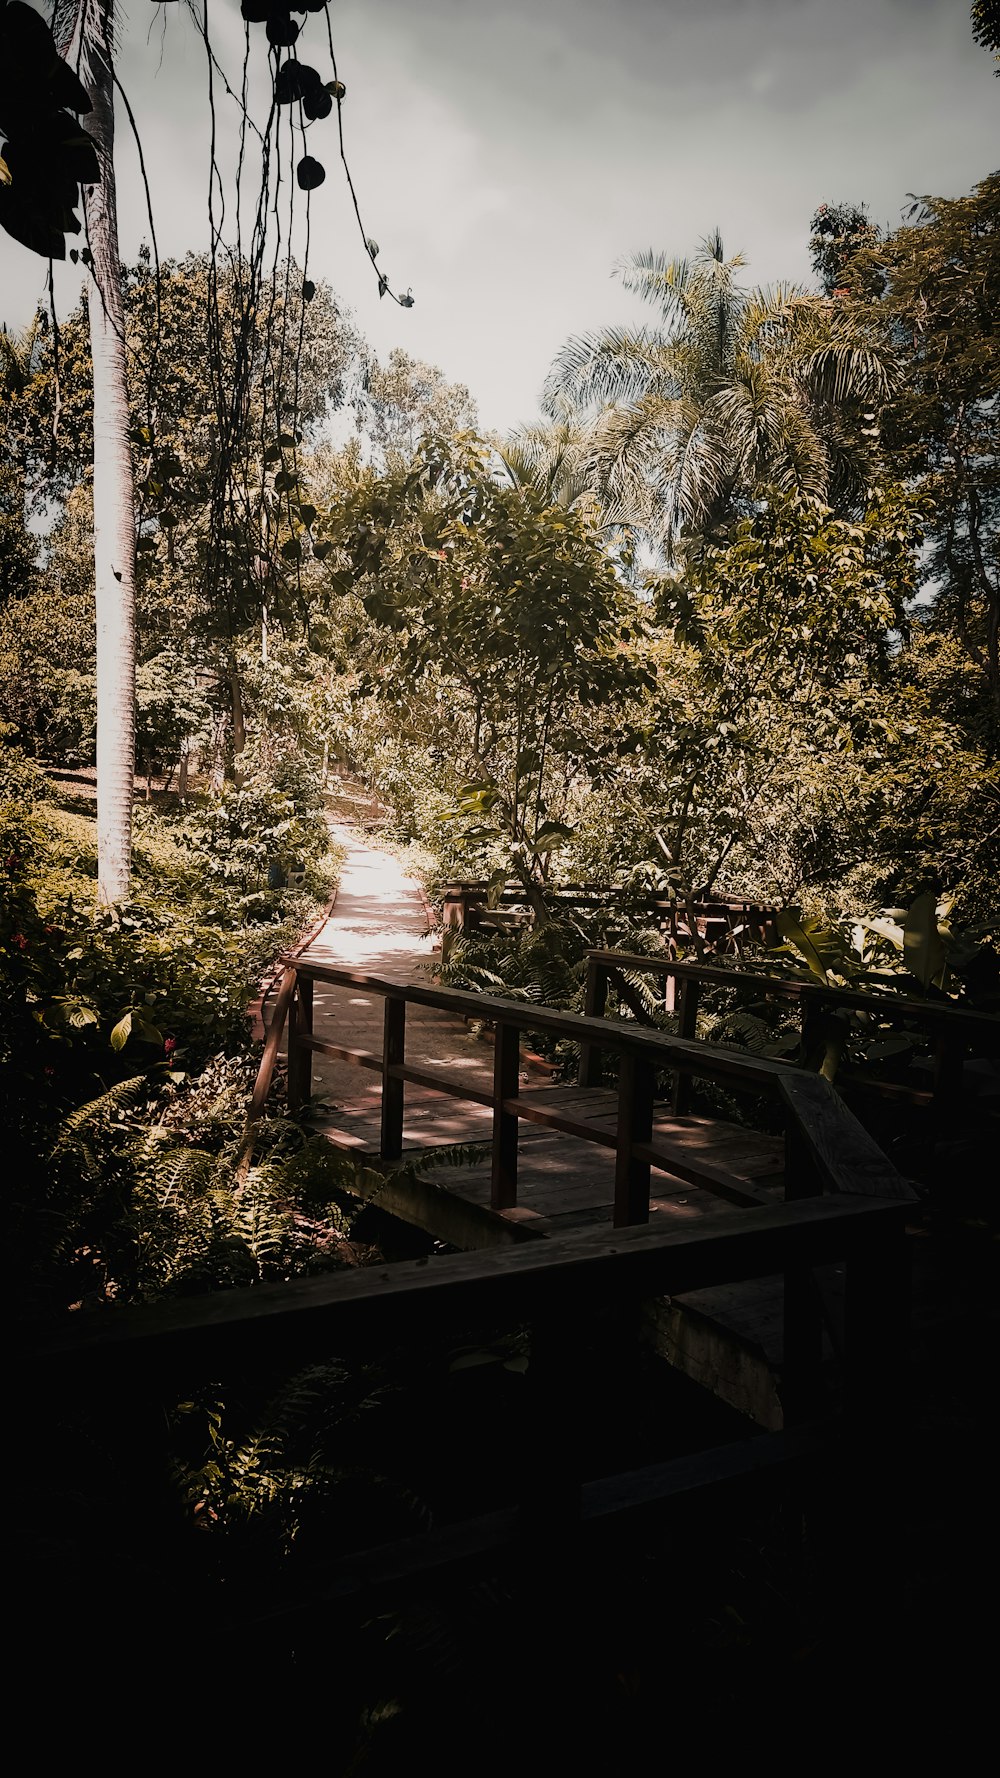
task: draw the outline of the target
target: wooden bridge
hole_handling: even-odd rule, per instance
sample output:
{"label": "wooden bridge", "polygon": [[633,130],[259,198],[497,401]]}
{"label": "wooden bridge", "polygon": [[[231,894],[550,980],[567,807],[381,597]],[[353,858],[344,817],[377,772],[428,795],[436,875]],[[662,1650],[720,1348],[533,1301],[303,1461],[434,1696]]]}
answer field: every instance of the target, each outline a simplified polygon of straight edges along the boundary
{"label": "wooden bridge", "polygon": [[[343,1559],[325,1572],[313,1610],[362,1590],[366,1598],[432,1577],[469,1576],[538,1549],[538,1537],[599,1541],[634,1527],[642,1537],[657,1515],[686,1498],[821,1465],[828,1476],[864,1462],[866,1487],[891,1457],[891,1441],[904,1409],[909,1278],[904,1200],[867,1194],[816,1197],[741,1212],[680,1229],[640,1226],[326,1275],[115,1312],[60,1333],[37,1351],[24,1379],[55,1409],[62,1391],[73,1401],[85,1394],[104,1412],[135,1465],[137,1450],[162,1452],[165,1402],[210,1376],[224,1389],[226,1378],[284,1366],[290,1371],[335,1353],[345,1361],[467,1334],[470,1328],[527,1329],[531,1354],[528,1376],[530,1446],[522,1453],[520,1497],[484,1514],[470,1499],[468,1517]],[[589,1474],[580,1450],[589,1404],[581,1379],[588,1337],[610,1342],[622,1377],[634,1358],[634,1311],[639,1304],[778,1275],[784,1279],[785,1427],[755,1435],[748,1422],[743,1436],[706,1450],[687,1451],[633,1469]],[[841,1351],[842,1386],[833,1416],[822,1378],[823,1307],[812,1280],[835,1265],[846,1273]],[[829,1140],[807,1109],[801,1119],[803,1167],[817,1179],[830,1176]]]}
{"label": "wooden bridge", "polygon": [[[38,1399],[87,1397],[136,1459],[163,1464],[163,1404],[200,1386],[303,1365],[468,1338],[470,1330],[518,1330],[530,1350],[513,1498],[485,1510],[473,1487],[462,1519],[331,1562],[308,1609],[323,1611],[361,1591],[367,1611],[375,1595],[524,1562],[555,1537],[602,1548],[707,1491],[769,1484],[787,1473],[845,1477],[834,1489],[840,1501],[884,1474],[891,1440],[905,1402],[910,1264],[906,1231],[913,1195],[827,1081],[784,1065],[611,1021],[381,977],[300,956],[289,962],[276,998],[251,1111],[260,1115],[286,1029],[290,1098],[304,1103],[316,1063],[329,1061],[372,1089],[326,1122],[327,1136],[379,1166],[385,1178],[378,1202],[464,1251],[119,1311],[70,1327],[48,1340],[26,1375]],[[640,1468],[616,1463],[613,1447],[594,1465],[585,1432],[594,1417],[588,1370],[596,1341],[603,1373],[624,1381],[649,1347],[743,1412],[738,1433],[706,1449],[671,1442],[670,1424],[648,1426]],[[534,1087],[526,1079],[518,1038],[529,1027],[617,1058],[613,1088]],[[495,1032],[490,1085],[408,1054],[408,1036],[426,1018],[488,1018]],[[676,1091],[696,1077],[771,1106],[784,1134],[771,1137],[676,1111],[658,1097],[666,1081]],[[321,994],[381,1008],[382,1043],[366,1051],[316,1033]],[[432,1158],[430,1102],[439,1106],[438,1139],[483,1137],[489,1158],[463,1171],[413,1175],[407,1157]]]}
{"label": "wooden bridge", "polygon": [[[678,1035],[694,1039],[699,1007],[706,993],[714,989],[732,990],[742,1004],[778,1003],[799,1027],[799,1064],[853,1094],[857,1091],[917,1107],[932,1107],[942,1117],[955,1113],[962,1096],[967,1061],[1000,1058],[1000,1016],[946,1000],[921,999],[895,992],[852,989],[814,979],[779,977],[757,970],[595,948],[588,953],[584,1009],[589,1017],[605,1018],[615,998],[642,1024],[648,1017],[631,979],[638,975],[659,977],[664,983],[663,1010],[678,1013]],[[907,1031],[926,1056],[923,1082],[896,1079],[885,1068],[862,1072],[842,1065],[848,1019],[859,1014],[871,1039]],[[581,1051],[580,1082],[588,1086],[601,1080],[601,1047],[587,1043]],[[674,1109],[687,1105],[688,1088],[682,1084],[674,1093]]]}
{"label": "wooden bridge", "polygon": [[[304,1106],[317,1073],[338,1102],[321,1124],[329,1138],[382,1174],[378,1203],[460,1251],[118,1311],[75,1323],[47,1339],[23,1374],[30,1402],[92,1402],[134,1465],[137,1450],[162,1475],[165,1404],[211,1380],[221,1390],[336,1356],[341,1361],[515,1332],[529,1352],[522,1409],[504,1435],[514,1441],[503,1506],[481,1496],[485,1472],[474,1459],[461,1515],[387,1546],[330,1556],[306,1608],[321,1615],[358,1592],[368,1613],[376,1594],[490,1573],[511,1559],[526,1567],[578,1543],[616,1555],[632,1527],[641,1541],[658,1516],[708,1494],[710,1512],[726,1490],[812,1476],[840,1521],[854,1512],[863,1541],[857,1574],[880,1560],[893,1515],[869,1510],[899,1486],[891,1455],[907,1395],[912,1192],[824,1075],[694,1040],[695,979],[688,965],[675,965],[682,1031],[674,1036],[598,1016],[637,960],[595,953],[585,1016],[436,987],[425,981],[342,966],[311,953],[289,959],[273,1007],[250,1117],[261,1114],[285,1035],[291,1103]],[[647,1409],[640,1467],[624,1463],[612,1437],[595,1457],[591,1432],[618,1386],[640,1376],[650,1349],[716,1393],[745,1417],[725,1413],[725,1438],[710,1445]],[[521,1035],[539,1030],[580,1048],[582,1081],[553,1087],[522,1053]],[[690,1112],[692,1081],[730,1096],[748,1095],[771,1133]],[[435,1168],[436,1148],[481,1141],[483,1160],[459,1169]],[[467,1020],[492,1027],[493,1047],[469,1033]],[[942,1062],[941,1078],[954,1084],[955,1063]]]}
{"label": "wooden bridge", "polygon": [[[776,936],[776,908],[737,896],[646,892],[588,884],[545,885],[545,899],[554,911],[612,920],[620,914],[659,930],[675,954],[678,946],[693,947],[697,953],[742,952],[745,945],[770,943]],[[496,894],[485,881],[453,880],[443,887],[441,921],[446,937],[457,930],[467,934],[501,930],[518,930],[533,923],[533,915],[523,885],[510,881]]]}
{"label": "wooden bridge", "polygon": [[[825,1194],[906,1204],[914,1195],[826,1080],[780,1063],[654,1031],[515,1001],[381,978],[302,957],[290,961],[276,999],[251,1112],[254,1118],[263,1108],[286,1023],[289,1098],[294,1108],[309,1100],[315,1058],[335,1063],[338,1104],[320,1123],[327,1138],[383,1171],[378,1206],[464,1251],[652,1223],[666,1233],[705,1226],[733,1207],[758,1215]],[[741,1288],[711,1287],[659,1307],[658,1343],[674,1363],[764,1425],[781,1426],[787,1389],[782,1282],[775,1276]],[[474,1075],[450,1061],[432,1066],[407,1054],[408,1021],[429,1013],[489,1023],[493,1030],[492,1070]],[[579,1045],[587,1074],[582,1085],[532,1085],[519,1046],[526,1028]],[[693,1076],[766,1104],[779,1133],[764,1134],[725,1119],[691,1115],[686,1100]],[[380,1046],[364,1049],[333,1040],[338,1009],[347,1022],[360,1002],[370,1028],[373,1005],[382,1004]],[[842,1344],[842,1273],[821,1281],[827,1358]],[[434,1162],[434,1149],[481,1142],[481,1155],[460,1166]],[[618,1061],[615,1086],[596,1085],[593,1059],[599,1049]],[[322,993],[324,1035],[316,1034],[315,1008]]]}

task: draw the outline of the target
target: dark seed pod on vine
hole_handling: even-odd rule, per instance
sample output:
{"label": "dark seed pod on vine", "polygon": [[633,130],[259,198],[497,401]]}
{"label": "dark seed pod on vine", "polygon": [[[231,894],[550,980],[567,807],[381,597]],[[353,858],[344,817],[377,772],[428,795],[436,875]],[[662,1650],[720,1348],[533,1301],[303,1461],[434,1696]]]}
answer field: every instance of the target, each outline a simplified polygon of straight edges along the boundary
{"label": "dark seed pod on vine", "polygon": [[331,94],[333,98],[339,101],[343,99],[346,95],[346,85],[338,79],[331,82],[327,83],[326,90]]}
{"label": "dark seed pod on vine", "polygon": [[266,31],[268,42],[275,47],[291,47],[296,41],[301,27],[292,20],[289,12],[272,12],[268,18]]}
{"label": "dark seed pod on vine", "polygon": [[241,0],[241,14],[245,21],[252,23],[264,23],[277,8],[274,0]]}
{"label": "dark seed pod on vine", "polygon": [[297,181],[301,189],[308,191],[316,188],[324,182],[326,176],[324,167],[312,157],[306,156],[299,161],[296,172]]}
{"label": "dark seed pod on vine", "polygon": [[332,112],[333,101],[330,95],[323,87],[318,90],[311,90],[303,97],[303,110],[306,117],[313,121],[325,118]]}
{"label": "dark seed pod on vine", "polygon": [[316,293],[316,288],[315,284],[312,280],[304,279],[302,287],[302,295],[303,301],[308,302],[312,301]]}
{"label": "dark seed pod on vine", "polygon": [[316,70],[291,58],[283,64],[279,70],[275,83],[275,97],[279,104],[291,103],[304,99],[308,93],[314,93],[321,88],[322,84]]}

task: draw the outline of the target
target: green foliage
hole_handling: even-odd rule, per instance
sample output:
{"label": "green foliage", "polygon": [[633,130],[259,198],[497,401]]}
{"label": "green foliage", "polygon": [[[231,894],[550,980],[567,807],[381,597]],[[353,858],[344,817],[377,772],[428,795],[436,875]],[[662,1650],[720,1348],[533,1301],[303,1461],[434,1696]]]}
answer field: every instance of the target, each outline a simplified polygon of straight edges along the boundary
{"label": "green foliage", "polygon": [[[533,1004],[579,1013],[583,1011],[588,949],[617,944],[637,953],[655,955],[663,951],[662,937],[622,915],[612,913],[569,916],[562,911],[551,915],[543,924],[495,933],[451,934],[444,950],[438,976],[443,985],[493,996],[524,1000],[529,1008]],[[529,1017],[524,1036],[538,1055],[572,1071],[578,1059],[578,1045],[531,1029]],[[662,996],[652,979],[639,973],[627,972],[626,980],[643,1003],[650,1023],[669,1028],[674,1021],[662,1017]]]}
{"label": "green foliage", "polygon": [[[37,1197],[23,1211],[18,1231],[27,1267],[26,1286],[37,1294],[88,1304],[104,1301],[131,1301],[246,1285],[337,1259],[337,1244],[348,1231],[348,1217],[338,1206],[325,1164],[328,1145],[278,1121],[266,1128],[259,1164],[237,1173],[238,1136],[254,1070],[252,1058],[219,1055],[192,1080],[173,1075],[159,1084],[145,1074],[127,1078],[71,1112],[58,1124],[44,1154]],[[308,1220],[296,1212],[308,1204]]]}
{"label": "green foliage", "polygon": [[147,767],[177,759],[184,748],[205,737],[209,727],[210,707],[195,662],[178,647],[168,646],[152,657],[138,663],[136,675],[136,760]]}
{"label": "green foliage", "polygon": [[593,714],[620,712],[629,699],[653,684],[635,646],[643,630],[641,613],[625,593],[585,516],[551,505],[532,491],[498,485],[489,472],[484,450],[474,441],[429,440],[407,469],[349,491],[326,520],[339,541],[340,562],[354,577],[366,614],[398,639],[391,675],[371,674],[359,688],[402,711],[419,695],[432,721],[418,738],[449,757],[457,795],[450,814],[453,842],[475,853],[500,846],[504,868],[513,868],[529,887],[545,879],[548,856],[571,835],[563,816],[568,781],[576,772],[599,776],[604,757]]}
{"label": "green foliage", "polygon": [[0,729],[0,798],[10,811],[17,809],[26,812],[48,802],[51,792],[50,783],[38,765],[19,748],[11,743],[9,730]]}
{"label": "green foliage", "polygon": [[[880,229],[870,221],[864,204],[819,204],[811,222],[810,250],[813,269],[827,297],[839,297],[849,294],[850,262],[858,252],[872,249],[882,238]],[[881,294],[882,282],[876,288],[874,294]]]}
{"label": "green foliage", "polygon": [[803,966],[824,985],[850,987],[940,998],[943,993],[982,1003],[985,1010],[991,1010],[997,994],[997,958],[990,940],[997,937],[995,918],[983,927],[965,927],[951,922],[952,898],[939,899],[933,890],[925,890],[906,908],[893,908],[831,922],[819,914],[805,915],[789,908],[778,913],[777,926],[783,943],[770,954],[777,959],[793,959],[799,974]]}
{"label": "green foliage", "polygon": [[222,794],[189,816],[184,827],[185,838],[197,853],[209,881],[234,887],[245,895],[268,885],[268,871],[276,872],[283,883],[289,870],[299,870],[323,856],[328,840],[322,794],[315,767],[294,748],[287,748],[264,764],[258,754],[241,755],[240,763],[249,769],[240,783],[226,786]]}
{"label": "green foliage", "polygon": [[0,718],[19,743],[37,755],[71,764],[89,764],[94,758],[96,707],[93,662],[93,603],[91,594],[54,596],[50,585],[44,585],[0,606]]}
{"label": "green foliage", "polygon": [[22,596],[34,585],[37,569],[37,541],[28,531],[25,524],[23,487],[14,469],[0,461],[0,603]]}
{"label": "green foliage", "polygon": [[[1000,718],[1000,384],[994,324],[1000,301],[1000,174],[993,174],[960,199],[925,197],[914,204],[910,223],[855,259],[862,291],[851,303],[856,325],[866,330],[879,350],[890,345],[897,363],[892,396],[879,419],[883,443],[894,473],[908,478],[932,524],[920,571],[929,597],[931,621],[954,634],[982,674],[991,700],[994,726]],[[885,293],[874,297],[863,295],[865,278],[878,274]]]}
{"label": "green foliage", "polygon": [[[985,49],[996,52],[994,59],[1000,61],[1000,5],[997,0],[973,0],[971,15],[974,40]],[[995,71],[996,76],[1000,78],[1000,66]]]}
{"label": "green foliage", "polygon": [[201,1559],[230,1586],[244,1586],[251,1572],[257,1597],[274,1587],[279,1598],[287,1591],[290,1570],[315,1574],[338,1553],[426,1530],[430,1516],[424,1503],[404,1484],[383,1473],[364,1435],[374,1415],[376,1422],[400,1390],[398,1365],[393,1379],[382,1365],[328,1362],[311,1366],[284,1381],[270,1400],[249,1413],[244,1403],[221,1403],[210,1391],[177,1406],[174,1425],[181,1453],[174,1473],[184,1504],[202,1533]]}
{"label": "green foliage", "polygon": [[657,645],[659,695],[648,703],[636,742],[623,747],[616,795],[645,820],[644,853],[655,847],[661,863],[692,888],[712,887],[723,871],[739,891],[785,900],[808,879],[822,884],[844,867],[849,798],[868,797],[892,739],[902,739],[890,722],[894,627],[905,625],[906,602],[913,591],[921,521],[912,500],[898,487],[875,491],[861,521],[851,523],[812,501],[773,494],[753,517],[738,521],[725,545],[699,547],[682,572],[651,582],[662,631]]}
{"label": "green foliage", "polygon": [[384,463],[391,458],[410,460],[425,436],[446,436],[475,430],[477,423],[476,405],[467,387],[448,383],[438,368],[416,360],[400,347],[392,348],[385,366],[372,357],[365,365],[360,393],[355,402],[358,428],[366,433]]}

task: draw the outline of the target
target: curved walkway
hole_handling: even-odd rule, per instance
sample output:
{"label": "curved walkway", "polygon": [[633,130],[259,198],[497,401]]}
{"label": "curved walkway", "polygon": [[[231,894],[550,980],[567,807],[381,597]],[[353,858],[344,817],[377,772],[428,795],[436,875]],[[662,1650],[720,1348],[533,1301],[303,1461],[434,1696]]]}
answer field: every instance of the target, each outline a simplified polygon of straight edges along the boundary
{"label": "curved walkway", "polygon": [[[347,852],[333,911],[304,954],[313,960],[406,984],[429,983],[429,971],[438,948],[430,931],[430,913],[418,882],[406,875],[398,859],[353,827],[334,821],[331,835]],[[462,1020],[436,1011],[410,1006],[407,1021],[407,1060],[460,1071],[471,1083],[490,1091],[493,1071],[493,1045],[478,1038]],[[323,1121],[355,1134],[359,1146],[370,1147],[380,1119],[381,1079],[377,1074],[317,1054],[313,1067],[313,1089]],[[345,1047],[381,1054],[385,1001],[358,990],[315,984],[314,1029],[316,1036]],[[489,1111],[410,1086],[407,1090],[404,1140],[406,1147],[480,1139],[490,1131]]]}
{"label": "curved walkway", "polygon": [[[436,947],[429,929],[429,913],[419,885],[405,874],[397,858],[348,825],[337,823],[331,829],[347,854],[334,911],[304,953],[313,959],[404,984],[427,982]],[[614,1158],[609,1150],[536,1126],[520,1129],[519,1143],[527,1163],[521,1181],[537,1210],[568,1212],[571,1186],[580,1190],[580,1208],[606,1210],[613,1195]],[[376,1154],[380,1142],[381,1074],[317,1054],[313,1059],[313,1093],[320,1126],[336,1132],[338,1140]],[[492,1093],[494,1052],[490,1034],[479,1036],[462,1018],[412,1004],[407,1006],[406,1059],[409,1064],[454,1072],[480,1091]],[[658,1132],[680,1141],[689,1157],[769,1183],[782,1166],[781,1141],[705,1118],[672,1116],[664,1111],[655,1119]],[[490,1140],[493,1111],[411,1083],[405,1090],[403,1137],[405,1149]],[[342,988],[315,983],[314,1033],[331,1043],[381,1056],[385,1000],[360,988]],[[729,1205],[709,1192],[668,1179],[656,1193],[656,1206],[682,1218],[724,1212]],[[572,1088],[575,1112],[617,1128],[617,1096],[609,1090]],[[551,1086],[549,1073],[523,1057],[519,1090],[559,1100],[568,1088]],[[488,1167],[477,1170],[473,1196],[488,1202]],[[537,1188],[545,1180],[544,1206]],[[462,1193],[470,1192],[470,1181],[463,1178]]]}
{"label": "curved walkway", "polygon": [[[480,1159],[457,1170],[443,1164],[422,1168],[423,1196],[407,1185],[391,1210],[451,1244],[465,1247],[492,1244],[501,1216],[513,1239],[515,1223],[525,1236],[608,1225],[614,1193],[613,1151],[547,1127],[521,1125],[518,1208],[500,1213],[490,1211],[490,1162]],[[426,982],[436,949],[422,892],[393,854],[373,844],[355,827],[334,821],[330,830],[347,853],[334,910],[305,951],[309,958],[404,984]],[[781,1424],[771,1367],[780,1352],[781,1300],[766,1280],[747,1287],[698,1293],[684,1302],[713,1326],[722,1357],[687,1329],[688,1353],[675,1327],[670,1330],[674,1362],[764,1425]],[[671,1138],[688,1161],[727,1170],[767,1187],[777,1185],[784,1156],[781,1140],[704,1119],[661,1114],[654,1120],[657,1139]],[[314,1054],[313,1093],[318,1126],[342,1144],[376,1155],[380,1141],[382,1074]],[[481,1091],[492,1092],[494,1047],[455,1015],[407,1004],[406,1061],[455,1072]],[[404,1095],[404,1149],[490,1141],[493,1110],[409,1083]],[[360,987],[340,988],[314,984],[314,1035],[342,1047],[382,1055],[384,1001]],[[679,1226],[730,1210],[726,1199],[661,1169],[650,1197],[650,1212]],[[618,1096],[609,1090],[551,1087],[548,1075],[524,1061],[519,1091],[549,1102],[571,1092],[576,1113],[615,1132]]]}

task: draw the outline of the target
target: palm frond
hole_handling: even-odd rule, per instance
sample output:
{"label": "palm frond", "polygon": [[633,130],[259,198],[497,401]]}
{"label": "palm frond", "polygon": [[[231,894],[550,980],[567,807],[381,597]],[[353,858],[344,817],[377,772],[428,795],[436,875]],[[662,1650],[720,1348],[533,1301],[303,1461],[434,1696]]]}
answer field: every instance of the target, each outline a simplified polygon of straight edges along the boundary
{"label": "palm frond", "polygon": [[665,321],[688,320],[699,305],[703,295],[703,276],[687,259],[668,259],[666,255],[650,249],[621,258],[613,267],[613,275],[619,278],[625,289],[658,306]]}
{"label": "palm frond", "polygon": [[744,352],[756,354],[767,351],[789,334],[794,308],[802,293],[794,284],[779,283],[773,286],[759,286],[749,293],[742,309],[740,329],[740,345]]}
{"label": "palm frond", "polygon": [[888,365],[879,354],[868,348],[841,341],[833,341],[812,353],[804,362],[801,373],[803,384],[814,397],[836,406],[849,402],[865,402],[877,407],[882,406],[892,393],[893,381]]}
{"label": "palm frond", "polygon": [[701,240],[696,262],[701,266],[710,268],[718,266],[730,272],[742,268],[746,263],[745,257],[738,253],[727,260],[720,229],[717,227]]}
{"label": "palm frond", "polygon": [[550,413],[559,399],[568,395],[584,409],[608,402],[623,402],[641,399],[651,386],[655,386],[663,374],[663,344],[654,331],[646,329],[609,328],[603,332],[571,337],[557,356],[544,385],[542,401],[543,410]]}

